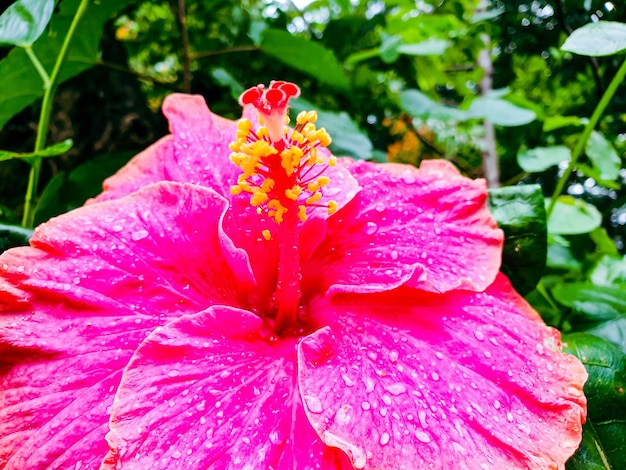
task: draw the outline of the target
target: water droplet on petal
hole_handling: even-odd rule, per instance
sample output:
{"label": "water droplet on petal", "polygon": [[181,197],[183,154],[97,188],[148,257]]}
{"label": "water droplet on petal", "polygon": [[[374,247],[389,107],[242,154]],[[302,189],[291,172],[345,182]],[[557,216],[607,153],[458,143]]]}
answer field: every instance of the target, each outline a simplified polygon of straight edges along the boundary
{"label": "water droplet on petal", "polygon": [[367,222],[366,226],[365,227],[365,233],[369,235],[373,235],[377,230],[377,224],[373,222]]}
{"label": "water droplet on petal", "polygon": [[320,413],[324,410],[322,404],[318,398],[314,396],[305,396],[304,399],[308,408],[310,412],[315,413]]}
{"label": "water droplet on petal", "polygon": [[437,381],[438,381],[440,377],[438,373],[436,372],[432,372],[431,375],[432,380]]}
{"label": "water droplet on petal", "polygon": [[484,334],[479,330],[477,330],[474,332],[474,336],[480,341],[483,341],[485,338]]}
{"label": "water droplet on petal", "polygon": [[380,438],[380,444],[384,446],[384,445],[388,444],[390,440],[390,435],[386,432],[382,434]]}
{"label": "water droplet on petal", "polygon": [[138,241],[144,239],[149,235],[148,231],[142,229],[137,231],[136,231],[131,234],[131,239],[134,241]]}
{"label": "water droplet on petal", "polygon": [[416,438],[420,441],[424,443],[429,443],[431,440],[431,438],[429,434],[425,432],[418,430],[415,433]]}
{"label": "water droplet on petal", "polygon": [[365,411],[369,410],[371,407],[370,403],[366,401],[363,401],[361,404],[361,408]]}

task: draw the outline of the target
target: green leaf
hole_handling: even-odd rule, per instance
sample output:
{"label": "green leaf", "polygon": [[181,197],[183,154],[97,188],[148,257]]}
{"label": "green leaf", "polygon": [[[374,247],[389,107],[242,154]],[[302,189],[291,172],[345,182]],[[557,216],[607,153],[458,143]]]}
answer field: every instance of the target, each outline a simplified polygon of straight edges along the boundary
{"label": "green leaf", "polygon": [[8,160],[16,158],[22,159],[32,164],[36,159],[58,156],[70,150],[73,144],[72,139],[67,139],[64,141],[45,148],[38,152],[22,153],[13,152],[0,150],[0,161]]}
{"label": "green leaf", "polygon": [[[565,235],[573,235],[586,233],[590,232],[601,225],[602,219],[601,213],[592,205],[587,203],[580,199],[576,199],[571,196],[560,196],[557,200],[551,216],[548,221],[548,230],[550,234]],[[546,206],[550,201],[546,200]]]}
{"label": "green leaf", "polygon": [[54,9],[54,0],[18,0],[10,6],[6,10],[0,17],[0,44],[11,44],[23,47],[32,45],[41,35],[49,22]]}
{"label": "green leaf", "polygon": [[132,151],[124,151],[116,153],[100,155],[78,166],[67,174],[61,173],[50,180],[43,190],[39,198],[35,215],[35,221],[37,225],[55,216],[83,205],[87,199],[95,196],[101,192],[103,180],[114,173],[126,163],[136,153]]}
{"label": "green leaf", "polygon": [[[69,47],[68,55],[62,67],[57,83],[58,84],[90,68],[97,63],[99,55],[99,46],[104,24],[113,14],[128,6],[133,1],[125,0],[108,0],[97,2],[90,2],[85,15],[78,24],[74,37]],[[23,48],[14,48],[0,63],[0,130],[10,118],[42,96],[44,92],[40,76],[35,71],[32,63]],[[66,0],[60,3],[60,11],[52,17],[48,34],[43,35],[32,47],[47,71],[52,69],[70,24],[78,7],[79,0]]]}
{"label": "green leaf", "polygon": [[444,120],[466,120],[466,113],[456,108],[439,104],[431,99],[422,92],[415,89],[408,89],[400,92],[400,105],[404,111],[415,117],[427,118],[432,117]]}
{"label": "green leaf", "polygon": [[468,118],[486,119],[496,125],[507,127],[514,127],[528,124],[537,118],[534,112],[517,106],[501,98],[485,97],[477,97],[472,102],[468,111]]}
{"label": "green leaf", "polygon": [[349,91],[349,82],[340,64],[332,52],[318,43],[313,42],[303,37],[290,35],[287,31],[269,28],[263,32],[263,37],[261,45],[261,50],[285,64],[311,76],[341,91]]}
{"label": "green leaf", "polygon": [[12,247],[28,245],[33,233],[33,230],[23,228],[19,226],[0,224],[0,253]]}
{"label": "green leaf", "polygon": [[604,286],[626,287],[626,256],[622,257],[610,256],[603,256],[590,274],[590,279],[595,285]]}
{"label": "green leaf", "polygon": [[595,335],[613,343],[626,351],[626,299],[623,288],[615,287],[596,286],[589,282],[575,282],[556,285],[552,291],[554,298],[560,303],[572,309],[572,313],[569,319],[572,328],[576,331],[584,331]]}
{"label": "green leaf", "polygon": [[580,118],[576,116],[564,116],[558,115],[556,116],[548,117],[544,120],[543,127],[543,132],[550,132],[554,130],[569,126],[580,126],[584,125],[585,120]]}
{"label": "green leaf", "polygon": [[553,146],[549,147],[538,147],[521,151],[517,157],[518,164],[525,172],[540,172],[545,170],[564,161],[569,161],[571,158],[571,153],[568,147],[562,146]]}
{"label": "green leaf", "polygon": [[576,30],[566,39],[565,43],[561,46],[561,50],[587,56],[604,56],[616,54],[626,51],[626,24],[618,22],[608,21],[601,21],[587,24]]}
{"label": "green leaf", "polygon": [[502,270],[510,279],[516,290],[522,295],[529,293],[536,285],[540,279],[545,266],[547,253],[547,231],[544,199],[539,185],[521,185],[489,190],[489,207],[499,226],[505,232],[505,241],[502,257]]}
{"label": "green leaf", "polygon": [[599,132],[593,131],[586,145],[586,151],[587,155],[592,162],[594,167],[599,173],[601,180],[614,180],[618,178],[621,165],[621,160],[614,148]]}
{"label": "green leaf", "polygon": [[547,266],[551,268],[560,269],[571,271],[580,271],[582,268],[582,262],[575,256],[568,239],[558,235],[553,235],[549,233],[548,238],[548,249]]}
{"label": "green leaf", "polygon": [[[335,155],[348,156],[358,159],[371,159],[373,156],[373,146],[371,141],[367,135],[362,131],[346,112],[334,112],[321,110],[317,110],[318,118],[316,123],[317,127],[324,127],[329,133],[332,139],[330,149]],[[290,101],[291,110],[294,115],[302,111],[312,110],[316,106],[301,98]]]}
{"label": "green leaf", "polygon": [[626,355],[615,346],[591,335],[578,333],[563,336],[564,351],[575,356],[584,364],[589,376],[583,389],[588,402],[587,422],[583,425],[583,437],[581,445],[576,453],[567,463],[566,470],[621,470],[626,460]]}
{"label": "green leaf", "polygon": [[451,44],[451,41],[436,39],[429,39],[418,43],[406,44],[402,44],[397,47],[397,51],[402,54],[414,56],[442,55]]}

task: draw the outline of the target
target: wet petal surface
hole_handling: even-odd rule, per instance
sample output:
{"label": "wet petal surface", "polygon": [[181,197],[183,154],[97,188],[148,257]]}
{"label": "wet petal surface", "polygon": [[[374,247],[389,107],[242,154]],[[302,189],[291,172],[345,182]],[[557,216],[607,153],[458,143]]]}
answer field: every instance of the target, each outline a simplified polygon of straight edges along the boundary
{"label": "wet petal surface", "polygon": [[432,292],[445,292],[457,288],[481,291],[493,281],[499,269],[503,236],[487,209],[485,202],[487,195],[484,182],[462,177],[450,163],[445,161],[425,161],[419,170],[403,165],[379,165],[343,160],[344,163],[363,189],[349,205],[328,219],[328,231],[325,242],[317,249],[302,270],[315,284],[320,283],[333,292],[374,292],[392,289],[403,284]]}
{"label": "wet petal surface", "polygon": [[250,312],[226,307],[212,307],[206,311],[181,318],[157,330],[138,348],[125,373],[114,403],[111,421],[111,431],[107,437],[112,449],[106,460],[106,468],[154,468],[287,469],[333,469],[350,468],[338,450],[328,448],[318,439],[304,414],[295,381],[295,341],[270,341],[262,335],[262,320]]}
{"label": "wet petal surface", "polygon": [[88,206],[54,219],[36,230],[31,246],[9,250],[0,257],[0,409],[0,460],[9,468],[69,468],[79,461],[87,468],[97,468],[107,449],[103,439],[113,397],[123,369],[135,349],[155,327],[188,312],[197,312],[214,303],[235,304],[246,301],[244,293],[252,282],[245,255],[235,248],[219,227],[227,202],[209,189],[173,183],[163,183],[148,187],[124,199]]}
{"label": "wet petal surface", "polygon": [[393,293],[364,296],[348,295],[334,301],[320,300],[314,307],[328,312],[331,324],[302,341],[299,348],[299,378],[306,411],[316,431],[328,445],[338,446],[349,454],[356,468],[396,469],[531,469],[562,468],[579,443],[585,400],[581,390],[587,374],[577,359],[559,352],[558,333],[546,327],[502,276],[486,293],[453,292],[443,296],[404,289]]}

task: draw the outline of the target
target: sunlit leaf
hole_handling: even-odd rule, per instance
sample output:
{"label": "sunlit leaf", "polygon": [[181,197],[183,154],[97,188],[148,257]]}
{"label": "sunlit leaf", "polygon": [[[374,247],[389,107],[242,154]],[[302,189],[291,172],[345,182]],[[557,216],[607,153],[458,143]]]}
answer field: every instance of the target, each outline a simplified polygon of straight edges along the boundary
{"label": "sunlit leaf", "polygon": [[592,205],[580,199],[576,199],[571,196],[560,196],[548,221],[548,230],[550,234],[565,235],[570,235],[581,234],[590,232],[601,225],[602,219],[601,213]]}
{"label": "sunlit leaf", "polygon": [[6,9],[0,17],[0,44],[10,44],[23,47],[32,45],[41,35],[49,22],[53,12],[55,0],[18,0]]}
{"label": "sunlit leaf", "polygon": [[287,31],[269,28],[264,31],[261,46],[262,51],[285,64],[309,75],[339,90],[345,91],[349,90],[349,83],[340,64],[332,52],[321,45],[303,37],[291,35]]}
{"label": "sunlit leaf", "polygon": [[486,119],[496,125],[507,127],[511,127],[525,125],[535,120],[536,116],[534,112],[527,109],[521,108],[503,99],[488,97],[478,97],[473,100],[468,112],[468,117],[473,118]]}
{"label": "sunlit leaf", "polygon": [[562,50],[588,56],[604,56],[616,54],[626,51],[626,24],[618,22],[608,21],[600,21],[587,24],[576,30],[569,36],[561,47]]}
{"label": "sunlit leaf", "polygon": [[571,153],[568,147],[562,146],[553,146],[551,147],[538,147],[521,151],[517,156],[517,160],[520,167],[527,172],[540,172],[545,170],[564,161],[569,161],[571,158]]}
{"label": "sunlit leaf", "polygon": [[8,160],[16,158],[25,160],[30,163],[39,158],[44,158],[57,156],[62,154],[71,149],[73,142],[70,138],[64,141],[53,145],[36,152],[22,153],[6,151],[0,150],[0,161]]}
{"label": "sunlit leaf", "polygon": [[19,226],[0,224],[0,253],[10,248],[18,246],[28,245],[29,240],[33,234],[33,230],[23,228]]}
{"label": "sunlit leaf", "polygon": [[[132,0],[109,0],[98,2],[90,2],[86,12],[79,23],[68,51],[68,55],[61,69],[57,83],[61,83],[96,64],[99,58],[99,46],[104,24],[113,14],[132,3]],[[40,76],[35,72],[32,64],[23,48],[14,48],[0,63],[0,128],[2,128],[11,117],[42,96],[44,91]],[[60,11],[51,18],[49,29],[49,33],[41,37],[32,47],[47,71],[52,69],[80,0],[65,0],[60,3]]]}
{"label": "sunlit leaf", "polygon": [[587,155],[592,162],[594,167],[599,173],[601,180],[615,180],[619,175],[619,171],[621,167],[621,160],[617,153],[611,144],[606,140],[602,134],[593,131],[586,145],[586,151]]}

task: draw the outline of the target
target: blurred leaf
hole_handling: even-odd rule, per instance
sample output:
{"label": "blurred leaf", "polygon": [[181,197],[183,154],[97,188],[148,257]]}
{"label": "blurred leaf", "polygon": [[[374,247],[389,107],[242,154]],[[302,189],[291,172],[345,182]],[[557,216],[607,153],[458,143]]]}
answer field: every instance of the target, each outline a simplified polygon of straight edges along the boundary
{"label": "blurred leaf", "polygon": [[[104,24],[112,15],[130,4],[132,0],[108,0],[104,2],[90,2],[86,12],[78,25],[73,39],[69,47],[68,55],[62,67],[57,84],[62,82],[90,68],[97,63],[99,55],[99,46]],[[0,130],[10,118],[42,96],[44,92],[41,81],[25,51],[20,48],[14,48],[0,63]],[[33,49],[47,70],[52,70],[67,31],[79,4],[79,0],[66,0],[60,3],[60,11],[52,17],[48,34],[44,35],[33,45]]]}
{"label": "blurred leaf", "polygon": [[309,75],[341,91],[349,91],[349,82],[343,71],[342,67],[332,52],[321,45],[299,36],[294,36],[286,31],[268,28],[264,31],[261,46],[261,50],[285,64]]}
{"label": "blurred leaf", "polygon": [[621,160],[617,153],[610,143],[604,137],[604,136],[596,131],[593,131],[586,145],[586,151],[587,155],[592,162],[595,169],[599,171],[600,178],[603,180],[615,180],[619,175],[619,171],[621,167]]}
{"label": "blurred leaf", "polygon": [[479,22],[492,20],[503,14],[506,11],[504,7],[494,8],[484,11],[476,12],[472,18],[471,18],[470,22],[474,24]]}
{"label": "blurred leaf", "polygon": [[619,190],[621,189],[621,185],[617,181],[604,179],[601,177],[600,172],[597,168],[593,168],[587,165],[578,163],[576,167],[576,170],[581,173],[585,176],[594,180],[601,185],[610,189]]}
{"label": "blurred leaf", "polygon": [[438,55],[442,55],[452,42],[438,39],[430,39],[418,43],[408,44],[400,44],[397,49],[399,53],[407,55],[415,56]]}
{"label": "blurred leaf", "polygon": [[626,256],[623,257],[603,256],[591,272],[590,279],[595,285],[604,286],[626,287]]}
{"label": "blurred leaf", "polygon": [[616,247],[615,242],[611,239],[606,230],[602,227],[599,227],[590,232],[590,236],[592,240],[595,244],[597,253],[611,256],[615,257],[619,256],[618,248]]}
{"label": "blurred leaf", "polygon": [[[346,112],[336,112],[317,110],[318,118],[316,123],[317,127],[323,127],[328,130],[332,139],[330,149],[335,155],[344,156],[350,156],[357,159],[372,159],[373,145],[369,138],[357,125]],[[290,106],[293,114],[314,109],[316,106],[301,98],[290,101]]]}
{"label": "blurred leaf", "polygon": [[626,457],[626,355],[615,346],[591,335],[578,333],[563,335],[564,351],[577,357],[584,365],[589,375],[589,377],[583,389],[588,402],[587,422],[583,425],[583,437],[581,445],[574,456],[567,463],[566,470],[622,470]]}
{"label": "blurred leaf", "polygon": [[225,69],[220,67],[221,68],[216,68],[211,71],[211,75],[219,85],[229,88],[231,96],[236,102],[239,97],[246,89]]}
{"label": "blurred leaf", "polygon": [[0,224],[0,253],[12,247],[28,245],[33,233],[33,230],[22,228],[24,227],[2,224]]}
{"label": "blurred leaf", "polygon": [[518,164],[524,171],[532,173],[544,171],[552,166],[557,165],[563,161],[569,161],[571,158],[571,153],[568,147],[562,146],[554,146],[550,147],[538,147],[521,151],[517,157]]}
{"label": "blurred leaf", "polygon": [[584,25],[576,30],[566,39],[565,43],[561,46],[561,50],[588,56],[604,56],[611,55],[626,51],[626,24],[612,21],[600,21]]}
{"label": "blurred leaf", "polygon": [[572,328],[576,331],[583,331],[600,337],[617,345],[626,351],[626,300],[623,287],[615,287],[597,286],[589,282],[577,282],[573,283],[561,283],[553,288],[552,293],[555,299],[560,303],[572,309],[572,313],[569,319]]}
{"label": "blurred leaf", "polygon": [[505,241],[502,257],[502,270],[510,279],[514,287],[523,296],[533,290],[540,278],[545,267],[547,252],[547,230],[544,200],[540,185],[520,185],[489,190],[489,207],[499,226],[505,232]]}
{"label": "blurred leaf", "polygon": [[116,153],[100,155],[77,167],[67,174],[61,173],[52,178],[41,193],[36,210],[35,219],[37,225],[55,216],[83,205],[87,199],[94,197],[102,191],[102,182],[125,164],[136,153],[133,151],[125,151]]}
{"label": "blurred leaf", "polygon": [[570,241],[563,237],[548,233],[548,247],[547,266],[551,268],[568,270],[569,271],[580,271],[582,268],[582,264],[580,260],[575,257],[570,246]]}
{"label": "blurred leaf", "polygon": [[558,115],[556,116],[547,117],[544,121],[543,126],[543,132],[548,132],[565,127],[570,126],[577,126],[584,125],[583,119],[576,116],[562,116]]}
{"label": "blurred leaf", "polygon": [[379,54],[382,61],[389,64],[396,61],[400,54],[398,49],[402,41],[402,37],[394,35],[388,35],[384,34],[382,38],[382,43],[379,49]]}
{"label": "blurred leaf", "polygon": [[71,149],[73,142],[71,139],[66,139],[65,141],[55,144],[37,152],[23,153],[19,153],[0,150],[0,161],[9,160],[15,158],[23,159],[32,164],[37,158],[44,158],[57,156],[62,154]]}
{"label": "blurred leaf", "polygon": [[41,35],[51,18],[54,8],[54,0],[18,0],[6,9],[0,17],[0,44],[10,44],[23,47],[32,45]]}
{"label": "blurred leaf", "polygon": [[590,232],[601,225],[602,219],[601,213],[592,205],[587,203],[580,199],[576,199],[571,196],[560,196],[557,201],[551,216],[548,221],[548,230],[550,234],[565,235],[570,235],[581,234]]}
{"label": "blurred leaf", "polygon": [[517,106],[503,99],[488,97],[477,97],[472,102],[468,111],[468,118],[487,119],[495,125],[506,127],[511,127],[525,125],[535,120],[536,116],[534,112]]}
{"label": "blurred leaf", "polygon": [[400,105],[406,112],[415,117],[425,118],[432,117],[444,120],[464,120],[466,117],[466,113],[456,108],[439,104],[431,99],[420,91],[413,89],[408,89],[401,92],[400,97]]}

